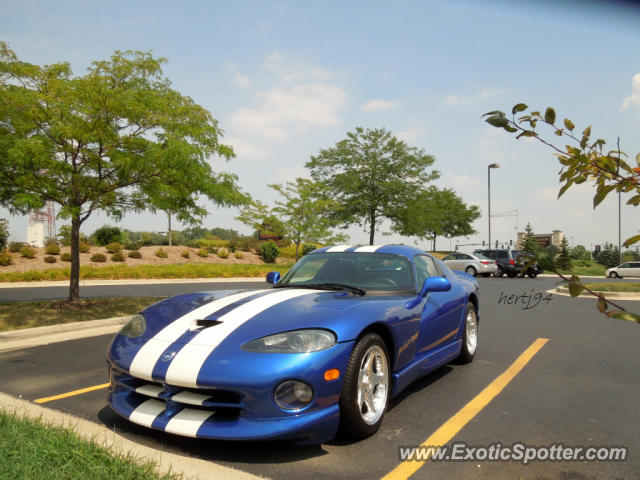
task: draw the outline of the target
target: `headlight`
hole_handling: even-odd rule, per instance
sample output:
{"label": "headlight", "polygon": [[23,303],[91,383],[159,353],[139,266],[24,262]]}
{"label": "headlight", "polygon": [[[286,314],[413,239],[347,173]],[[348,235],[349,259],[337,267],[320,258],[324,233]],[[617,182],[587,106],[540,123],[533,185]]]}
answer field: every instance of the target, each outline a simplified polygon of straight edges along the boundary
{"label": "headlight", "polygon": [[277,388],[274,395],[274,399],[279,407],[286,410],[299,410],[307,406],[313,400],[313,393],[310,386],[303,382],[291,380],[288,380],[281,383]]}
{"label": "headlight", "polygon": [[242,349],[249,352],[272,353],[302,353],[313,352],[329,348],[336,344],[336,336],[331,332],[326,330],[314,329],[306,329],[280,333],[253,340],[243,344]]}
{"label": "headlight", "polygon": [[146,320],[144,316],[140,314],[136,314],[121,330],[119,333],[127,337],[133,338],[141,336],[145,332],[146,328]]}

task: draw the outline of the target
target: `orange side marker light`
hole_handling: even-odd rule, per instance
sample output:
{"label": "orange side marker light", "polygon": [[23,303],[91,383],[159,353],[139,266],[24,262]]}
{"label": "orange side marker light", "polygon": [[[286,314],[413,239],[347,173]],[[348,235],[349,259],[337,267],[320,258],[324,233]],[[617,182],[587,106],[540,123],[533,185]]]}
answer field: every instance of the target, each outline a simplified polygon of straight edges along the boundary
{"label": "orange side marker light", "polygon": [[338,369],[331,369],[326,371],[325,370],[324,377],[325,381],[332,381],[338,379],[340,375],[340,373]]}

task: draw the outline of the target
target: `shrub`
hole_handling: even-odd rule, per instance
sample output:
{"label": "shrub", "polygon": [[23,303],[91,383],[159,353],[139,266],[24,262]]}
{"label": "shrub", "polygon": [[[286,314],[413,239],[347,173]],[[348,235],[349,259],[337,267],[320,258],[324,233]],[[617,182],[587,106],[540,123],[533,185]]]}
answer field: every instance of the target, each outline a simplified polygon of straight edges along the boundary
{"label": "shrub", "polygon": [[35,253],[36,253],[34,249],[30,247],[25,245],[20,249],[21,257],[31,259],[35,257]]}
{"label": "shrub", "polygon": [[255,238],[250,236],[242,237],[235,241],[237,249],[248,252],[255,248],[258,244],[258,240]]}
{"label": "shrub", "polygon": [[107,251],[108,252],[113,254],[121,252],[122,248],[121,244],[117,242],[108,243],[105,247]]}
{"label": "shrub", "polygon": [[233,253],[235,252],[238,246],[238,241],[236,240],[230,240],[229,243],[228,247],[230,252]]}
{"label": "shrub", "polygon": [[201,248],[197,251],[197,255],[201,257],[207,257],[209,254],[208,250],[205,248]]}
{"label": "shrub", "polygon": [[219,258],[223,258],[224,259],[228,258],[229,254],[226,250],[222,249],[220,249],[217,254]]}
{"label": "shrub", "polygon": [[10,235],[10,233],[8,227],[8,220],[4,219],[0,219],[0,251],[4,250],[7,244],[8,239]]}
{"label": "shrub", "polygon": [[9,248],[10,252],[14,253],[18,253],[24,245],[24,243],[22,242],[12,242],[9,244]]}
{"label": "shrub", "polygon": [[160,248],[155,251],[155,255],[160,258],[167,258],[168,256],[168,254],[164,249]]}
{"label": "shrub", "polygon": [[276,260],[279,254],[279,250],[277,246],[273,241],[269,241],[262,245],[262,251],[261,255],[263,259],[266,263],[275,263]]}
{"label": "shrub", "polygon": [[98,245],[104,246],[114,242],[119,242],[121,239],[121,231],[118,227],[104,226],[94,231],[93,235],[95,238]]}
{"label": "shrub", "polygon": [[140,251],[138,250],[132,250],[128,252],[128,257],[130,258],[141,259],[142,257],[142,255]]}
{"label": "shrub", "polygon": [[190,258],[190,252],[188,250],[184,250],[181,252],[181,256],[184,258]]}
{"label": "shrub", "polygon": [[125,260],[124,254],[120,251],[116,252],[111,255],[111,260],[115,262],[124,262]]}
{"label": "shrub", "polygon": [[131,242],[126,242],[123,246],[124,249],[132,251],[137,251],[142,245],[143,244],[139,241],[129,241]]}
{"label": "shrub", "polygon": [[244,257],[244,255],[243,254],[239,252],[235,252],[235,255],[234,255],[236,259],[243,259]]}
{"label": "shrub", "polygon": [[262,244],[259,243],[255,245],[254,250],[257,255],[261,257],[262,257]]}
{"label": "shrub", "polygon": [[103,263],[107,261],[107,256],[101,253],[95,253],[91,256],[90,260],[93,262],[96,262]]}
{"label": "shrub", "polygon": [[315,246],[317,245],[309,244],[304,244],[302,248],[302,256],[304,256],[310,253],[319,247]]}
{"label": "shrub", "polygon": [[218,248],[214,246],[208,246],[206,247],[205,247],[209,253],[216,255],[218,252]]}
{"label": "shrub", "polygon": [[12,264],[13,263],[13,259],[11,253],[7,251],[0,251],[0,266],[7,266]]}
{"label": "shrub", "polygon": [[72,258],[71,259],[71,254],[67,252],[63,253],[60,255],[61,261],[70,262],[71,262]]}
{"label": "shrub", "polygon": [[45,256],[44,261],[47,263],[56,263],[57,260],[56,257],[52,256]]}
{"label": "shrub", "polygon": [[[59,255],[60,253],[60,248],[57,243],[49,243],[45,248],[45,253],[49,255]],[[54,262],[49,262],[52,263]]]}
{"label": "shrub", "polygon": [[89,253],[90,251],[90,244],[87,242],[80,241],[79,244],[79,252],[82,253]]}

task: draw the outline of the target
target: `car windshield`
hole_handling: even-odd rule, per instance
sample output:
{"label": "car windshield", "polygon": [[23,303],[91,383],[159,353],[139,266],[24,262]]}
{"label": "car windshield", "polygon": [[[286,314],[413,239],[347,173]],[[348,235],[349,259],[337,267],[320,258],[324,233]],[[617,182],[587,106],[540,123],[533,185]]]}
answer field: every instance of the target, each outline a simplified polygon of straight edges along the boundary
{"label": "car windshield", "polygon": [[474,256],[478,258],[479,259],[487,260],[491,260],[491,259],[480,253],[474,253]]}
{"label": "car windshield", "polygon": [[338,285],[348,286],[370,291],[400,292],[415,291],[413,272],[410,261],[406,257],[390,254],[353,252],[355,253],[316,253],[305,256],[292,267],[278,283],[277,287],[292,287]]}

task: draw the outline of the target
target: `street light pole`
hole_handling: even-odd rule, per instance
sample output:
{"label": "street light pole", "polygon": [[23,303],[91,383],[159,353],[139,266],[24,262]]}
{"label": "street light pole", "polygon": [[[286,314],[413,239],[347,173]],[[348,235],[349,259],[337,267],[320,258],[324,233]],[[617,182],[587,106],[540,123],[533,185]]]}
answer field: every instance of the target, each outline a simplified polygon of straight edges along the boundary
{"label": "street light pole", "polygon": [[491,249],[491,204],[490,183],[490,173],[492,168],[498,168],[501,166],[497,163],[493,163],[488,165],[488,248]]}

